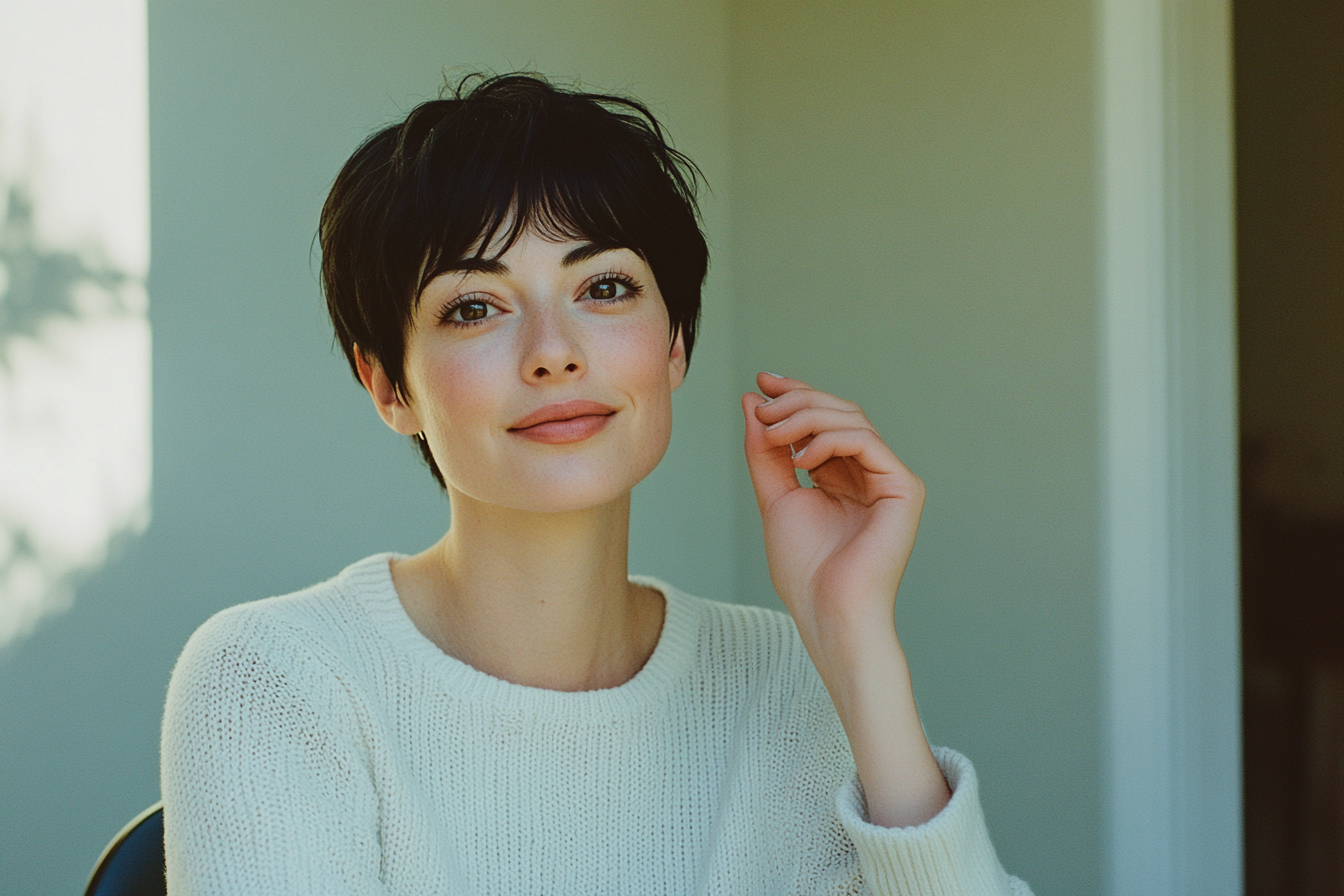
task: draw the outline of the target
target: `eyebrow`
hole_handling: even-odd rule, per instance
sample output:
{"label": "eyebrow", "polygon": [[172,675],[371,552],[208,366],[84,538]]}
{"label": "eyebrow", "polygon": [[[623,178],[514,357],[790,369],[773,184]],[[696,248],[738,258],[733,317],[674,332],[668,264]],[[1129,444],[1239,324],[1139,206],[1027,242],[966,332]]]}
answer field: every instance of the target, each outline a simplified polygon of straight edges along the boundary
{"label": "eyebrow", "polygon": [[[478,273],[497,276],[504,276],[510,273],[509,267],[499,259],[465,258],[444,267],[441,273]],[[561,259],[561,267],[570,267],[600,255],[623,247],[610,243],[587,242],[569,251]]]}

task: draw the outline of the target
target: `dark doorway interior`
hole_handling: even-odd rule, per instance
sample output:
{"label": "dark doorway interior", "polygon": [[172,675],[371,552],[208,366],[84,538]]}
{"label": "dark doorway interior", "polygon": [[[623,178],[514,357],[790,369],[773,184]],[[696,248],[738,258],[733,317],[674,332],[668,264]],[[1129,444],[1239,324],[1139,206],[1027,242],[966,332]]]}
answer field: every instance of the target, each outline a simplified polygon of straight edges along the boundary
{"label": "dark doorway interior", "polygon": [[1249,896],[1344,896],[1344,1],[1285,3],[1280,0],[1234,0],[1242,506],[1243,641],[1246,879]]}

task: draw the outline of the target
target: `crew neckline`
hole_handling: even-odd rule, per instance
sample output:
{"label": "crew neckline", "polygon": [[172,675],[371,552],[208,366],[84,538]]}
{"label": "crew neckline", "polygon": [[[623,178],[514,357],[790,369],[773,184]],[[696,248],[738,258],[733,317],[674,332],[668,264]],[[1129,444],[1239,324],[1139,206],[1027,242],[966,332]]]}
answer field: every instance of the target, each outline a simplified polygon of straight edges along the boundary
{"label": "crew neckline", "polygon": [[665,604],[663,623],[655,648],[642,668],[627,681],[614,687],[587,691],[561,691],[520,684],[500,679],[444,652],[417,628],[406,612],[393,583],[390,561],[408,556],[387,551],[364,559],[348,567],[340,576],[359,595],[374,620],[376,630],[393,643],[394,648],[441,681],[444,689],[456,698],[512,710],[549,710],[626,711],[657,701],[666,696],[675,682],[685,679],[694,659],[698,630],[696,599],[651,576],[628,575],[629,582],[652,588],[663,595]]}

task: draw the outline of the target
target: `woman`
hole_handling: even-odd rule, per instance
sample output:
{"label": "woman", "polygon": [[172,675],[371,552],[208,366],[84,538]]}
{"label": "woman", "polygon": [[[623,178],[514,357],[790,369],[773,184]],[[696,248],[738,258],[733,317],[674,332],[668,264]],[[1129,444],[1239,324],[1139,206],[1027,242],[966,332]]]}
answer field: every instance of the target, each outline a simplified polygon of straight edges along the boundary
{"label": "woman", "polygon": [[[950,750],[931,751],[921,729],[892,615],[896,592],[914,541],[925,487],[884,445],[858,407],[794,379],[763,373],[743,400],[746,456],[762,515],[772,580],[791,615],[701,600],[626,570],[630,490],[658,464],[670,440],[671,398],[690,362],[708,254],[694,206],[695,170],[636,101],[562,91],[531,75],[470,80],[452,98],[424,104],[362,145],[339,174],[321,216],[322,277],[337,338],[388,426],[414,440],[451,504],[451,528],[437,544],[416,556],[374,555],[304,592],[231,608],[208,621],[189,641],[170,684],[163,734],[163,788],[170,890],[186,893],[1025,893],[1026,886],[1003,873],[986,834],[970,762]],[[794,469],[808,470],[815,487],[799,487]]]}

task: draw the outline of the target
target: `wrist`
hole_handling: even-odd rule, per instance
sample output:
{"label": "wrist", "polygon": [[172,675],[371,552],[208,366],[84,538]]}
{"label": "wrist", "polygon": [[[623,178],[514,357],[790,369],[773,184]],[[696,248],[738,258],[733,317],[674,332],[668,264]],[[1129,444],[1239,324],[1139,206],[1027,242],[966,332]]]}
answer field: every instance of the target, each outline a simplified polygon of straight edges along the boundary
{"label": "wrist", "polygon": [[800,630],[815,661],[833,668],[838,672],[847,671],[851,674],[889,665],[895,661],[905,666],[905,656],[898,637],[893,614],[890,610],[879,610],[815,617],[809,633]]}
{"label": "wrist", "polygon": [[885,715],[898,705],[913,699],[908,662],[896,633],[894,622],[876,621],[866,625],[858,624],[820,628],[803,638],[805,646],[847,729],[859,720]]}

